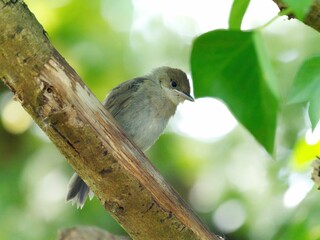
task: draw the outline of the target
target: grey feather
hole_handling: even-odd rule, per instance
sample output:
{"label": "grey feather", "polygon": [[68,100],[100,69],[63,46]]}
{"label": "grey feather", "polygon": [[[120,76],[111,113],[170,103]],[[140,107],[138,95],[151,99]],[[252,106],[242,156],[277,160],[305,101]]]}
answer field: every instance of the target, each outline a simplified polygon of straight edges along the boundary
{"label": "grey feather", "polygon": [[[167,67],[156,68],[151,74],[144,77],[135,78],[122,83],[113,89],[107,97],[104,103],[105,108],[109,111],[123,129],[127,136],[140,148],[144,151],[148,149],[159,137],[165,128],[169,120],[174,114],[178,104],[187,99],[191,101],[194,99],[190,96],[190,89],[189,82],[185,73],[180,70]],[[67,197],[67,201],[71,201],[81,208],[82,208],[89,193],[92,193],[89,188],[81,178],[75,173],[70,181]],[[176,83],[172,86],[173,81]]]}

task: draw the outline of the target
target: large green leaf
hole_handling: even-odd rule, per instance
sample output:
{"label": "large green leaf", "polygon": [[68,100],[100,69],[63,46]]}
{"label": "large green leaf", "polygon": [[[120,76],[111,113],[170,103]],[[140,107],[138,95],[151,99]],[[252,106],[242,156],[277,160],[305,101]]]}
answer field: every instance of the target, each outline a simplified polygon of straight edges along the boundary
{"label": "large green leaf", "polygon": [[289,8],[293,11],[295,15],[298,19],[303,20],[305,16],[308,12],[312,4],[313,0],[283,0],[283,2],[287,4]]}
{"label": "large green leaf", "polygon": [[229,18],[229,28],[232,29],[239,30],[241,26],[242,21],[248,6],[250,2],[250,0],[234,0],[231,10]]}
{"label": "large green leaf", "polygon": [[194,43],[191,55],[191,64],[195,93],[196,97],[212,96],[222,99],[227,105],[235,116],[252,134],[265,148],[269,153],[273,153],[278,103],[274,86],[274,76],[271,70],[270,63],[265,59],[266,55],[260,41],[259,32],[251,32],[216,30],[204,34],[197,38]]}
{"label": "large green leaf", "polygon": [[320,94],[320,55],[309,59],[304,62],[298,71],[297,75],[295,77],[288,99],[289,103],[309,102],[309,106],[308,111],[313,130],[320,119],[320,106],[319,102]]}

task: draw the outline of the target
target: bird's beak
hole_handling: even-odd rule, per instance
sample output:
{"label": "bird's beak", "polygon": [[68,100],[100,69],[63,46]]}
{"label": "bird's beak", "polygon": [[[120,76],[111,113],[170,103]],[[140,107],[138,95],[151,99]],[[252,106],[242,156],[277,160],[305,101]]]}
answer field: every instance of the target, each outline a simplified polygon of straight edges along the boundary
{"label": "bird's beak", "polygon": [[179,90],[179,95],[186,100],[188,100],[192,102],[194,102],[195,101],[193,97],[189,94],[184,92],[180,92]]}

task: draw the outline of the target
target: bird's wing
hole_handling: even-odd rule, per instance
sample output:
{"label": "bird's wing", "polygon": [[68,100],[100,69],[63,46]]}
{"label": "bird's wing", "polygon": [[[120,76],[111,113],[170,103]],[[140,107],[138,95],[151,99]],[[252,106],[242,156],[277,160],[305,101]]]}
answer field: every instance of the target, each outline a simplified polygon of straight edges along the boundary
{"label": "bird's wing", "polygon": [[122,111],[129,107],[130,103],[130,99],[139,89],[141,85],[141,83],[148,79],[146,78],[141,77],[126,81],[120,84],[113,89],[106,98],[103,104],[104,104],[105,108],[116,118],[117,115]]}

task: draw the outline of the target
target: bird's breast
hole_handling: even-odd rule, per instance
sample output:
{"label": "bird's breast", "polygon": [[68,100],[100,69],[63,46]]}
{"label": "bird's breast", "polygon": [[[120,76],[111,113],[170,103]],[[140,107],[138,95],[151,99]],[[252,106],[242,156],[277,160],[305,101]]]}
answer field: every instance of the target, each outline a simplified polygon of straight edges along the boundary
{"label": "bird's breast", "polygon": [[168,106],[160,108],[155,107],[151,107],[150,103],[144,104],[140,102],[139,107],[136,107],[134,111],[129,110],[118,116],[117,120],[120,124],[130,139],[134,141],[137,146],[143,150],[148,149],[159,137],[164,130],[170,118],[174,113],[175,109],[164,109],[168,107]]}

